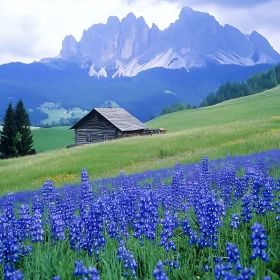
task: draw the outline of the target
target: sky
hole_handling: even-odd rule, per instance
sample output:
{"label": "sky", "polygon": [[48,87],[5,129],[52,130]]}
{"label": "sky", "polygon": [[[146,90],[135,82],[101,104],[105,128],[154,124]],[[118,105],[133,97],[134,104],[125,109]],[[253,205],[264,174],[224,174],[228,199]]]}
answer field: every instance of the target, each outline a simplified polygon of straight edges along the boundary
{"label": "sky", "polygon": [[108,16],[118,16],[120,19],[126,16],[129,12],[133,12],[137,17],[143,16],[150,26],[154,23],[158,25],[161,30],[168,27],[170,23],[178,19],[180,11],[184,6],[188,6],[196,10],[206,12],[214,16],[223,25],[227,23],[236,27],[244,33],[250,34],[254,29],[267,38],[276,51],[280,52],[280,28],[279,22],[280,0],[100,0],[0,0],[0,64],[16,61],[28,63],[39,60],[46,57],[54,57],[58,55],[60,51],[62,42],[65,36],[71,34],[79,41],[82,35],[83,30],[97,23],[106,23]]}

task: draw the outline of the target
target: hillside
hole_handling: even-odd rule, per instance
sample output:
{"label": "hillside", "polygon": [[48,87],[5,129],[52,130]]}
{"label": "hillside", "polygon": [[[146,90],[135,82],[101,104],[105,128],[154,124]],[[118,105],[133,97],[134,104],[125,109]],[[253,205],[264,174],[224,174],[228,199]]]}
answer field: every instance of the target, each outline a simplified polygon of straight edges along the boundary
{"label": "hillside", "polygon": [[[267,117],[280,115],[279,109],[280,105],[280,87],[278,87],[265,92],[251,96],[230,100],[214,106],[192,110],[178,112],[161,116],[151,121],[146,123],[149,128],[158,128],[163,127],[170,131],[175,131],[218,124],[222,124],[236,121],[260,119]],[[57,127],[55,128],[46,128],[33,131],[36,151],[40,153],[51,150],[62,148],[74,143],[74,132],[68,130],[68,127]]]}
{"label": "hillside", "polygon": [[[218,105],[192,111],[181,112],[161,117],[147,124],[151,127],[165,127],[170,131],[175,131],[162,135],[130,138],[69,149],[62,149],[38,154],[34,156],[0,161],[0,194],[9,191],[32,189],[40,187],[47,178],[52,179],[57,186],[70,182],[79,182],[81,168],[87,168],[90,172],[91,179],[117,175],[123,170],[129,173],[133,173],[146,170],[173,166],[176,162],[191,163],[198,161],[206,154],[212,159],[224,157],[229,153],[233,155],[243,155],[272,149],[279,148],[280,131],[279,124],[280,87],[266,92],[252,96],[229,101]],[[52,143],[53,139],[47,138],[52,129],[46,130],[42,129],[35,132],[46,133],[40,137],[47,143]],[[63,139],[63,135],[59,133],[58,139]],[[69,139],[71,132],[64,129],[65,133],[69,134]],[[16,171],[18,176],[13,176]]]}
{"label": "hillside", "polygon": [[27,109],[34,109],[47,102],[60,103],[62,108],[69,109],[75,107],[79,107],[86,110],[90,110],[94,107],[102,107],[109,100],[124,108],[142,121],[146,121],[160,113],[161,110],[164,106],[179,102],[194,104],[198,105],[209,91],[213,91],[217,89],[219,85],[228,81],[235,82],[245,80],[251,75],[255,73],[269,70],[273,66],[270,64],[261,64],[247,67],[236,65],[209,65],[208,67],[195,69],[189,72],[184,69],[173,69],[156,68],[141,72],[135,77],[122,77],[114,79],[110,78],[107,79],[88,76],[86,70],[67,62],[62,69],[48,66],[41,63],[24,64],[20,63],[9,63],[11,64],[0,65],[0,118],[1,120],[9,102],[15,103],[22,97]]}
{"label": "hillside", "polygon": [[186,110],[165,115],[146,123],[151,128],[163,127],[170,131],[175,131],[212,125],[224,124],[237,121],[259,120],[273,116],[280,115],[280,87],[276,87],[276,88],[254,95],[231,100],[209,107],[192,110]]}

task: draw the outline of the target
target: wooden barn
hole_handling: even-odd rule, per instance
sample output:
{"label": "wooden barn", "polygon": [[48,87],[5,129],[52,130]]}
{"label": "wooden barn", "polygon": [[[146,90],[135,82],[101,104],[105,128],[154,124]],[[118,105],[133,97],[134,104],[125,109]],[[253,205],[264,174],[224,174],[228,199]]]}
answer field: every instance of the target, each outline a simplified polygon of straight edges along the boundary
{"label": "wooden barn", "polygon": [[149,128],[125,110],[120,108],[95,108],[85,116],[69,129],[75,129],[75,144],[78,145],[93,143],[125,137],[140,135]]}

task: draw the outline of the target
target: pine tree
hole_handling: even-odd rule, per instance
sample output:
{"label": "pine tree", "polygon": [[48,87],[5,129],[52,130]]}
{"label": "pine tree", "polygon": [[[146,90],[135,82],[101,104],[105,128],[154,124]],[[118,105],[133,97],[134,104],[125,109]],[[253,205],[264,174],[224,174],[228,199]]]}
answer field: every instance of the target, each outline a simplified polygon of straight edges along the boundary
{"label": "pine tree", "polygon": [[10,103],[6,111],[3,121],[3,129],[1,133],[0,131],[0,151],[4,156],[8,158],[10,157],[14,157],[18,156],[18,151],[16,145],[17,141],[18,141],[17,137],[17,133],[15,119],[15,113],[13,109],[12,104]]}
{"label": "pine tree", "polygon": [[277,80],[275,68],[273,68],[269,70],[267,75],[268,83],[268,87],[269,89],[277,86]]}
{"label": "pine tree", "polygon": [[276,67],[275,69],[276,73],[277,83],[280,84],[280,62]]}
{"label": "pine tree", "polygon": [[15,110],[15,120],[17,132],[17,146],[18,152],[20,156],[24,156],[29,154],[34,153],[33,146],[33,142],[34,144],[33,138],[30,127],[30,121],[29,116],[24,107],[23,101],[20,99],[17,104]]}

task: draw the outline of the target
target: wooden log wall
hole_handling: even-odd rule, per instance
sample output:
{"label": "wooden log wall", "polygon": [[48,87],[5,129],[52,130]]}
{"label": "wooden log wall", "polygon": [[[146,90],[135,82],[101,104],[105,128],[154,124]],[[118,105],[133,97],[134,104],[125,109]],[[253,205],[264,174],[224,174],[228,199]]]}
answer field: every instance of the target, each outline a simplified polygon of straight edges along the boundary
{"label": "wooden log wall", "polygon": [[107,119],[97,112],[93,112],[93,113],[89,115],[85,120],[76,127],[75,132],[75,145],[82,145],[91,143],[95,143],[109,140],[113,140],[118,138],[138,136],[143,136],[157,134],[165,133],[165,129],[149,129],[134,131],[130,131],[122,132],[111,123]]}
{"label": "wooden log wall", "polygon": [[112,140],[118,138],[119,130],[106,119],[102,116],[97,113],[95,113],[88,117],[83,123],[79,124],[78,128],[75,129],[75,143],[78,144],[87,144],[92,142],[94,143],[108,140]]}

